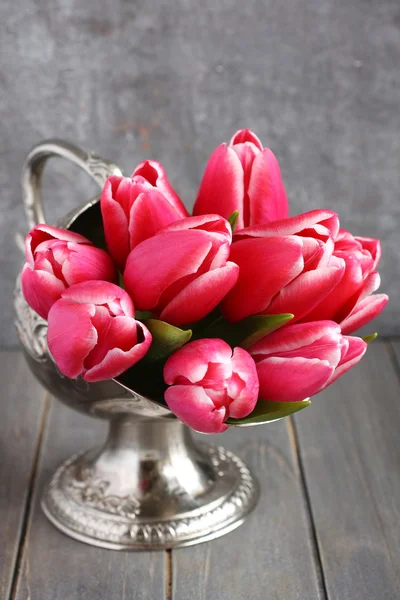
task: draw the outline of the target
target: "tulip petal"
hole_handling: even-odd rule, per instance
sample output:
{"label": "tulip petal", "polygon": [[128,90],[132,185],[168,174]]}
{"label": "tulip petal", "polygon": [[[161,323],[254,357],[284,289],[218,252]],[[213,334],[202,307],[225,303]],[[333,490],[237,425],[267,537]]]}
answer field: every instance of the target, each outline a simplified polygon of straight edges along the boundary
{"label": "tulip petal", "polygon": [[207,232],[209,239],[212,243],[210,251],[210,256],[208,260],[206,259],[202,267],[203,270],[208,270],[225,265],[229,257],[230,250],[230,246],[232,239],[232,231],[227,220],[219,215],[214,214],[194,216],[178,220],[165,227],[159,233],[165,233],[173,231],[202,230]]}
{"label": "tulip petal", "polygon": [[48,315],[48,328],[47,339],[50,352],[59,369],[64,375],[73,379],[80,375],[83,370],[83,364],[85,359],[94,347],[97,342],[97,332],[91,321],[94,311],[93,305],[87,304],[80,304],[61,298],[51,308]]}
{"label": "tulip petal", "polygon": [[107,305],[117,313],[126,315],[133,318],[135,313],[133,303],[127,292],[117,285],[108,282],[91,280],[73,285],[63,291],[62,296],[65,300],[70,300],[78,304],[88,304]]}
{"label": "tulip petal", "polygon": [[260,140],[255,133],[248,129],[241,129],[236,132],[232,137],[229,143],[230,148],[231,147],[237,144],[243,144],[249,142],[253,144],[261,151],[264,149]]}
{"label": "tulip petal", "polygon": [[[374,293],[380,286],[381,280],[379,273],[375,271],[366,276],[362,284],[356,285],[354,286],[357,291],[344,303],[334,315],[335,322],[343,322],[343,320],[353,312],[357,304],[367,297]],[[340,294],[341,287],[339,291]]]}
{"label": "tulip petal", "polygon": [[[233,400],[229,406],[229,416],[233,418],[243,418],[252,412],[257,402],[259,390],[259,384],[256,366],[252,358],[249,353],[240,347],[235,347],[232,357],[232,368],[234,375],[231,382],[228,383],[228,394]],[[238,377],[244,385],[241,388],[238,394],[234,392],[233,385],[235,385],[235,376]]]}
{"label": "tulip petal", "polygon": [[271,333],[248,348],[251,355],[262,360],[263,355],[274,355],[278,353],[297,351],[301,353],[304,348],[317,342],[321,339],[329,338],[335,346],[339,344],[341,335],[341,331],[340,326],[332,321],[320,321],[289,325]]}
{"label": "tulip petal", "polygon": [[333,367],[329,365],[328,361],[322,361],[318,359],[308,359],[300,357],[287,359],[283,358],[270,357],[265,359],[257,364],[257,370],[259,378],[260,389],[259,394],[263,400],[271,400],[283,402],[301,401],[317,393],[326,383],[332,375],[334,371]]}
{"label": "tulip petal", "polygon": [[[321,305],[323,311],[325,305],[322,301],[336,288],[342,279],[344,271],[344,267],[340,268],[332,267],[320,267],[315,270],[303,273],[278,293],[266,309],[265,314],[279,314],[289,312],[294,314],[293,322],[305,318],[309,321],[316,319],[314,316],[310,317],[309,314],[315,306]],[[329,318],[331,314],[323,315],[320,318]]]}
{"label": "tulip petal", "polygon": [[239,274],[239,266],[229,261],[224,267],[217,268],[200,275],[171,300],[161,313],[160,318],[177,326],[193,323],[201,319],[211,312],[222,300],[237,282]]}
{"label": "tulip petal", "polygon": [[[168,287],[184,277],[194,274],[199,269],[211,248],[212,244],[208,237],[207,233],[199,230],[190,230],[186,231],[174,231],[163,234],[157,235],[144,241],[133,249],[128,258],[124,274],[125,288],[133,299],[138,309],[143,310],[151,310],[156,307],[161,295]],[[168,320],[161,316],[161,320]],[[174,325],[179,324],[171,321]]]}
{"label": "tulip petal", "polygon": [[377,266],[380,260],[382,252],[380,239],[378,239],[355,236],[354,239],[359,242],[360,242],[363,248],[369,251],[369,252],[373,258],[374,262],[372,267],[374,270]]}
{"label": "tulip petal", "polygon": [[39,245],[44,242],[53,240],[58,240],[75,243],[92,245],[88,239],[81,235],[68,230],[59,228],[44,224],[39,224],[34,227],[25,238],[25,245],[26,261],[33,267],[33,254]]}
{"label": "tulip petal", "polygon": [[249,193],[248,193],[253,164],[256,157],[261,151],[251,143],[247,142],[240,144],[235,144],[232,148],[238,156],[242,165],[243,171],[244,191],[243,214],[243,219],[244,225],[248,225],[250,222],[250,210]]}
{"label": "tulip petal", "polygon": [[346,372],[360,361],[366,352],[368,344],[360,338],[357,337],[343,336],[348,342],[348,349],[341,361],[328,381],[325,385],[324,388],[330,385],[334,382]]}
{"label": "tulip petal", "polygon": [[21,283],[22,291],[26,301],[32,309],[36,311],[42,318],[46,320],[51,306],[60,298],[62,293],[65,289],[64,283],[57,278],[51,273],[40,270],[34,270],[26,263],[21,273]]}
{"label": "tulip petal", "polygon": [[[310,237],[301,237],[303,244],[303,251],[304,267],[303,272],[313,270],[320,266],[327,266],[324,264],[321,265],[321,262],[324,257],[326,253],[326,244],[320,240]],[[333,250],[333,244],[332,247]]]}
{"label": "tulip petal", "polygon": [[[240,272],[237,284],[224,300],[222,305],[224,316],[231,322],[239,321],[248,316],[261,313],[266,310],[273,297],[285,286],[301,273],[303,268],[302,243],[301,239],[295,236],[273,238],[247,239],[234,243],[231,248],[230,260],[239,265]],[[283,312],[295,312],[293,311],[279,311]]]}
{"label": "tulip petal", "polygon": [[376,294],[368,297],[362,300],[357,304],[352,313],[341,322],[341,327],[343,334],[347,335],[352,333],[366,324],[380,314],[385,307],[389,299],[386,294]]}
{"label": "tulip petal", "polygon": [[106,182],[103,189],[100,202],[105,237],[108,249],[114,260],[120,269],[123,269],[125,262],[130,250],[129,244],[128,221],[127,214],[119,203],[114,200],[113,195],[113,178],[109,177]]}
{"label": "tulip petal", "polygon": [[243,206],[244,188],[243,169],[240,161],[235,152],[224,144],[222,144],[214,151],[209,160],[202,179],[196,201],[193,210],[194,215],[217,213],[227,219],[235,210],[239,210],[238,228],[244,227],[243,216]]}
{"label": "tulip petal", "polygon": [[186,378],[189,382],[196,383],[203,380],[207,372],[209,362],[229,364],[232,356],[232,349],[227,343],[220,339],[216,338],[204,338],[189,343],[170,356],[164,367],[164,380],[169,385],[175,384],[180,377]]}
{"label": "tulip petal", "polygon": [[269,237],[287,235],[299,235],[311,237],[325,241],[330,237],[335,238],[339,231],[339,222],[338,215],[331,211],[323,209],[317,209],[293,217],[281,219],[264,224],[253,225],[244,229],[235,232],[234,241],[250,237]]}
{"label": "tulip petal", "polygon": [[177,213],[181,216],[177,218],[183,218],[188,216],[188,212],[181,200],[174,190],[169,181],[164,168],[159,162],[152,160],[145,160],[138,165],[133,172],[132,177],[140,175],[153,186],[160,190],[168,201],[170,205],[174,207]]}
{"label": "tulip petal", "polygon": [[116,283],[117,277],[117,273],[113,262],[108,253],[103,250],[94,247],[81,244],[68,244],[68,257],[63,263],[61,267],[62,274],[67,284],[71,285],[92,279],[108,281]]}
{"label": "tulip petal", "polygon": [[215,408],[214,404],[202,387],[189,385],[176,385],[169,388],[165,391],[165,400],[168,406],[182,422],[198,432],[207,433],[221,433],[229,427],[223,423],[226,416],[226,409],[222,407],[217,409]]}
{"label": "tulip petal", "polygon": [[[115,346],[120,347],[119,340],[112,339],[110,338],[115,336],[110,336],[110,332],[113,322],[117,320],[117,318],[113,318],[106,306],[95,306],[95,313],[92,318],[92,324],[97,333],[97,344],[87,356],[84,363],[85,371],[89,370],[103,360],[109,350],[115,347]],[[136,344],[136,329],[135,320],[129,317],[125,317],[128,320],[128,324],[131,341],[130,347]],[[118,319],[124,318],[124,317],[118,317]]]}
{"label": "tulip petal", "polygon": [[360,299],[361,300],[372,294],[379,289],[381,281],[380,274],[376,271],[372,271],[367,277],[364,282]]}
{"label": "tulip petal", "polygon": [[250,215],[249,224],[252,225],[287,218],[289,213],[288,202],[286,194],[281,176],[279,164],[275,156],[270,149],[266,148],[253,161],[248,189],[248,194],[250,206]]}
{"label": "tulip petal", "polygon": [[202,215],[188,217],[183,219],[177,220],[164,228],[160,233],[165,233],[171,231],[178,231],[194,229],[203,230],[216,237],[221,241],[228,241],[230,244],[232,240],[232,232],[227,220],[219,215],[217,214],[200,214]]}
{"label": "tulip petal", "polygon": [[151,189],[140,194],[132,204],[129,221],[130,249],[132,249],[144,240],[153,236],[166,226],[182,217],[179,213],[167,200],[161,192],[156,189]]}
{"label": "tulip petal", "polygon": [[[129,317],[122,316],[113,318],[105,339],[103,343],[110,348],[106,353],[103,359],[86,371],[83,375],[83,379],[89,382],[95,382],[114,378],[121,374],[142,359],[150,347],[152,339],[150,334],[146,327],[141,323]],[[142,341],[138,341],[138,327]]]}

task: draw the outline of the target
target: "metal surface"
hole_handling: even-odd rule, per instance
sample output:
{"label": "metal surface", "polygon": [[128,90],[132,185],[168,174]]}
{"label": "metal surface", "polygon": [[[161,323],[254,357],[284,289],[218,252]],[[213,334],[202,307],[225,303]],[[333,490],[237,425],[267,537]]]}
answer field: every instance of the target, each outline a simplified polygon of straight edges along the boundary
{"label": "metal surface", "polygon": [[25,161],[22,171],[21,182],[23,193],[24,206],[29,228],[33,228],[36,224],[45,222],[44,214],[41,195],[41,181],[43,170],[49,158],[54,157],[58,157],[63,158],[77,165],[83,170],[97,183],[102,187],[107,177],[113,174],[118,175],[122,175],[120,168],[115,164],[109,161],[104,160],[92,152],[85,152],[72,144],[58,139],[51,139],[42,142],[35,146],[28,155]]}
{"label": "metal surface", "polygon": [[[74,457],[60,467],[45,490],[42,505],[47,516],[62,531],[75,538],[93,545],[115,549],[159,549],[189,545],[217,537],[239,526],[254,506],[258,496],[258,487],[252,475],[240,459],[223,449],[194,444],[189,430],[165,407],[114,380],[90,384],[79,378],[72,380],[62,375],[51,358],[46,342],[47,324],[25,303],[18,280],[15,293],[16,327],[30,368],[43,385],[62,402],[79,411],[111,420],[109,437],[105,447]],[[110,173],[120,172],[116,166],[97,157],[93,168],[93,155],[87,155],[67,143],[53,141],[40,144],[32,150],[25,163],[22,176],[25,210],[31,226],[44,219],[40,193],[41,176],[46,160],[51,156],[62,156],[78,164],[101,184]],[[87,213],[96,201],[91,201],[59,222],[64,227],[75,226]]]}
{"label": "metal surface", "polygon": [[256,485],[248,469],[237,457],[220,447],[195,444],[187,427],[178,421],[154,420],[144,422],[112,421],[107,443],[101,450],[88,452],[64,463],[54,475],[42,499],[42,506],[47,516],[59,529],[79,540],[110,549],[159,549],[190,545],[220,536],[240,525],[257,501]]}

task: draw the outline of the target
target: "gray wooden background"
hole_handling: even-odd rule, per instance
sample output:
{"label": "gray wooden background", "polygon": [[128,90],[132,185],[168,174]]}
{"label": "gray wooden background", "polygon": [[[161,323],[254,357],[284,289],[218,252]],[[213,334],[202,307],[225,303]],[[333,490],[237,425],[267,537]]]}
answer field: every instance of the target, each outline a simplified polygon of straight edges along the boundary
{"label": "gray wooden background", "polygon": [[[173,183],[190,207],[208,155],[220,141],[227,140],[238,127],[252,127],[279,158],[293,214],[322,206],[339,211],[343,226],[358,234],[382,237],[384,249],[382,289],[390,294],[392,300],[376,326],[381,334],[400,334],[399,196],[400,182],[400,5],[398,0],[297,0],[211,0],[139,1],[125,0],[17,0],[0,3],[0,169],[1,203],[0,234],[1,304],[0,345],[13,346],[16,342],[12,321],[11,289],[21,260],[13,241],[15,231],[25,227],[20,198],[19,171],[29,147],[46,137],[60,136],[115,160],[128,172],[146,156],[163,161]],[[55,162],[49,170],[46,186],[49,221],[94,193],[90,183],[70,166]]]}

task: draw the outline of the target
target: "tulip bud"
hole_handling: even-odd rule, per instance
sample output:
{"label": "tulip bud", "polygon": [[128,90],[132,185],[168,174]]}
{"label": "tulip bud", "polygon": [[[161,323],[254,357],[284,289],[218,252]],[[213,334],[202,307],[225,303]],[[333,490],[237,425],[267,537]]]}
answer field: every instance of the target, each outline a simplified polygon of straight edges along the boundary
{"label": "tulip bud", "polygon": [[123,270],[129,252],[139,243],[152,236],[165,226],[188,215],[187,211],[167,180],[163,167],[155,161],[146,161],[138,166],[131,177],[112,176],[107,179],[103,189],[100,202],[106,240],[109,251],[119,268]]}
{"label": "tulip bud", "polygon": [[41,224],[34,227],[26,237],[25,245],[26,255],[26,263],[22,271],[21,279],[22,291],[27,302],[42,318],[47,319],[48,313],[55,301],[59,299],[63,291],[71,285],[88,280],[95,280],[116,281],[117,275],[115,267],[109,255],[104,251],[94,247],[88,239],[70,231]]}
{"label": "tulip bud", "polygon": [[341,325],[342,332],[348,334],[355,331],[377,316],[384,308],[388,301],[388,296],[384,294],[372,295],[380,287],[380,276],[376,269],[381,256],[381,246],[379,240],[370,238],[356,237],[346,230],[340,230],[335,239],[332,259],[340,260],[344,265],[344,272],[343,277],[337,287],[307,315],[307,320],[332,319]]}
{"label": "tulip bud", "polygon": [[116,377],[140,360],[146,353],[151,344],[152,338],[150,333],[143,323],[135,320],[135,312],[133,302],[126,292],[118,286],[102,281],[88,281],[72,286],[63,292],[61,297],[51,308],[48,317],[48,344],[51,355],[61,372],[66,376],[73,379],[79,376],[89,382],[101,381]]}
{"label": "tulip bud", "polygon": [[345,266],[343,260],[332,256],[334,245],[333,236],[337,235],[339,223],[336,213],[324,210],[316,210],[299,216],[267,224],[244,229],[235,234],[230,257],[240,268],[239,278],[236,285],[223,301],[223,313],[229,321],[237,321],[254,314],[294,314],[294,321],[302,319],[336,287],[343,276]]}
{"label": "tulip bud", "polygon": [[254,362],[248,352],[238,347],[232,350],[228,344],[220,339],[201,339],[185,345],[170,357],[164,366],[164,380],[170,386],[165,393],[165,399],[169,407],[183,423],[199,432],[208,433],[218,433],[227,430],[226,420],[230,417],[240,419],[251,413],[257,402],[259,385]]}
{"label": "tulip bud", "polygon": [[303,400],[317,393],[329,385],[353,366],[359,362],[366,351],[368,345],[360,338],[341,335],[340,326],[330,321],[320,321],[289,325],[270,334],[248,348],[256,364],[260,387],[260,399],[282,402],[291,402]]}
{"label": "tulip bud", "polygon": [[236,264],[228,261],[232,233],[228,221],[216,215],[206,215],[198,217],[191,217],[177,221],[135,247],[129,255],[124,273],[125,287],[138,309],[152,312],[153,316],[176,326],[191,324],[203,318],[215,308],[236,282],[239,270]]}
{"label": "tulip bud", "polygon": [[228,145],[222,144],[212,154],[206,167],[192,214],[199,215],[213,212],[227,218],[235,211],[239,211],[237,229],[288,217],[288,203],[282,180],[278,161],[270,149],[264,148],[255,134],[249,130],[245,129],[237,132],[232,138]]}

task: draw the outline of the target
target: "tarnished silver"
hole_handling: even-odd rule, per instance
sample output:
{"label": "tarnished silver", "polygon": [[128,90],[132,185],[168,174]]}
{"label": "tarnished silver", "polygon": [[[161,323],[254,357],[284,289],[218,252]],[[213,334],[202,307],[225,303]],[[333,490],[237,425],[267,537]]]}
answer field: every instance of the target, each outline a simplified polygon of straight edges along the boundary
{"label": "tarnished silver", "polygon": [[[24,206],[29,228],[33,228],[36,224],[45,222],[41,193],[41,180],[44,167],[49,158],[54,157],[59,157],[64,158],[80,167],[83,170],[102,188],[108,176],[113,175],[122,175],[120,168],[115,164],[109,161],[103,159],[93,152],[85,152],[74,145],[64,141],[56,139],[51,139],[42,142],[35,146],[28,155],[26,159],[22,170],[21,181]],[[85,204],[82,208],[86,208]]]}
{"label": "tarnished silver", "polygon": [[[25,302],[18,278],[15,293],[16,327],[28,363],[33,373],[50,392],[70,407],[92,416],[108,419],[110,423],[109,437],[104,445],[77,455],[61,465],[45,489],[42,499],[43,510],[52,523],[66,534],[83,542],[110,549],[162,549],[190,545],[218,537],[240,525],[255,505],[258,497],[258,485],[249,470],[239,458],[222,448],[195,441],[189,429],[176,419],[168,408],[114,380],[89,384],[81,378],[71,380],[61,374],[50,356],[46,342],[47,324]],[[110,174],[122,174],[117,166],[91,153],[87,154],[65,142],[50,140],[40,144],[31,151],[23,167],[22,178],[24,205],[30,228],[44,219],[41,198],[41,177],[45,163],[52,156],[64,157],[80,166],[101,185]],[[58,226],[77,228],[99,201],[95,198],[59,221]]]}

